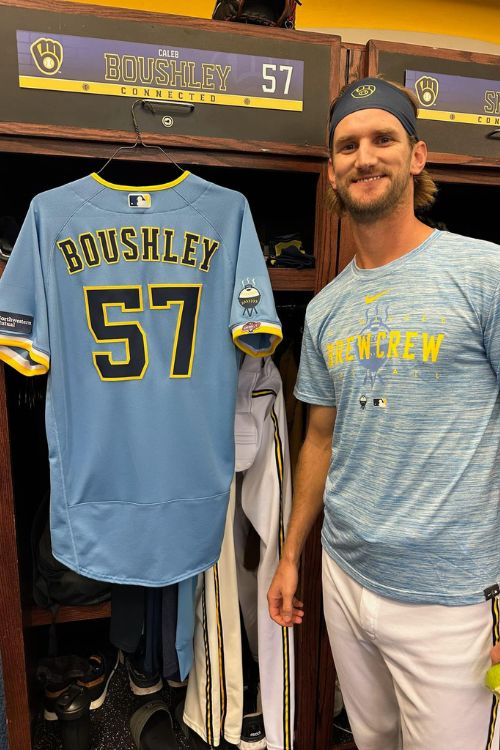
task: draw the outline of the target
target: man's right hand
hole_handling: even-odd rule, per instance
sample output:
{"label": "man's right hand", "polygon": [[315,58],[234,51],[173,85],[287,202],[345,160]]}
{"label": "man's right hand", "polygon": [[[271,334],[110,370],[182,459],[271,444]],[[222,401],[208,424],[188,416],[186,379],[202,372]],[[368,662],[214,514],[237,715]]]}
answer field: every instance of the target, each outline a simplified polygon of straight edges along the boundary
{"label": "man's right hand", "polygon": [[490,653],[491,661],[493,665],[500,663],[500,642],[497,642],[493,648],[492,648]]}
{"label": "man's right hand", "polygon": [[270,616],[278,625],[288,627],[301,623],[304,615],[303,608],[303,603],[296,598],[295,595],[298,583],[298,569],[296,564],[285,559],[281,559],[271,584],[267,595],[269,611]]}
{"label": "man's right hand", "polygon": [[308,535],[323,506],[323,495],[332,453],[332,438],[335,421],[336,411],[334,407],[311,405],[308,426],[305,439],[299,455],[294,483],[295,487],[291,516],[288,525],[282,556],[267,594],[270,617],[281,627],[288,627],[301,623],[304,615],[303,604],[295,595],[298,584],[298,567],[300,556]]}

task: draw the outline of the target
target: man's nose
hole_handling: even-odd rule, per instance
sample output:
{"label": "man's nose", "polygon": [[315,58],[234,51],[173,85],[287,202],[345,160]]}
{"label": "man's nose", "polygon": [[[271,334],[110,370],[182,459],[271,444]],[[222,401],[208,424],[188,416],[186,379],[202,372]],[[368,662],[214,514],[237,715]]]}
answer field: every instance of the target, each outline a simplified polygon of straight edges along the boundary
{"label": "man's nose", "polygon": [[374,166],[377,160],[376,152],[372,144],[365,141],[360,141],[356,155],[356,167],[361,170],[370,168]]}

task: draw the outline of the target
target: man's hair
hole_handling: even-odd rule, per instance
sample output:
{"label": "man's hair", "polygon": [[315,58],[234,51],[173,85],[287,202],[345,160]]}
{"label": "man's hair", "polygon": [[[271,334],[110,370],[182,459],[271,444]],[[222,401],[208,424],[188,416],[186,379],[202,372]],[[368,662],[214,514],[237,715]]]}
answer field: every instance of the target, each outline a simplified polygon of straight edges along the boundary
{"label": "man's hair", "polygon": [[[438,188],[426,169],[419,174],[414,176],[414,209],[417,210],[430,207],[434,202]],[[326,197],[327,207],[333,212],[341,216],[345,213],[345,207],[343,201],[329,183],[327,188]],[[394,86],[407,96],[416,114],[418,109],[418,100],[414,93],[400,84],[392,81],[386,81]],[[333,102],[330,108],[330,118],[335,107],[347,87],[347,85],[341,89],[339,94]],[[411,149],[418,141],[418,139],[407,134],[409,144]]]}

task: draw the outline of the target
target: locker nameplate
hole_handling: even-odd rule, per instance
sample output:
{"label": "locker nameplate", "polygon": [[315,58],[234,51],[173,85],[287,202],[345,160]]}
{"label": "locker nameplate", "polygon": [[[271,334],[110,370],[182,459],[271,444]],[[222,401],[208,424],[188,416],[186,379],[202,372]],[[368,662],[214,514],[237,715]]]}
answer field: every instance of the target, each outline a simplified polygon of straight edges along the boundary
{"label": "locker nameplate", "polygon": [[154,99],[161,101],[179,101],[251,108],[296,111],[303,111],[304,61],[180,47],[169,44],[168,39],[162,45],[31,31],[17,30],[17,40],[19,87],[65,92]]}
{"label": "locker nameplate", "polygon": [[411,70],[405,70],[405,85],[416,93],[420,106],[418,113],[418,118],[428,120],[472,124],[490,126],[500,126],[500,81],[472,77]]}

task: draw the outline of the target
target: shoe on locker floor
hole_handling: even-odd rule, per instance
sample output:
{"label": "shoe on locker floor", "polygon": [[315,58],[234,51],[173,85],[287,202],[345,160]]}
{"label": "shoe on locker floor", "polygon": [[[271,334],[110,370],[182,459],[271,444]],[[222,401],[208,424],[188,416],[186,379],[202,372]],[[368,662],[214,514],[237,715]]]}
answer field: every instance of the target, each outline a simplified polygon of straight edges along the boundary
{"label": "shoe on locker floor", "polygon": [[[90,709],[94,710],[102,706],[105,700],[110,682],[118,663],[118,654],[114,651],[110,653],[99,652],[86,659],[77,656],[57,657],[53,662],[58,665],[46,683],[44,689],[44,718],[49,721],[58,720],[54,706],[57,699],[72,684],[76,684],[84,688],[90,699]],[[37,671],[40,675],[40,666]],[[43,662],[49,662],[48,658]]]}
{"label": "shoe on locker floor", "polygon": [[265,750],[267,747],[263,717],[262,711],[258,713],[248,714],[243,717],[241,735],[240,750]]}
{"label": "shoe on locker floor", "polygon": [[265,750],[267,747],[262,709],[260,689],[260,684],[257,684],[255,696],[252,698],[250,693],[244,703],[244,712],[241,731],[240,750]]}
{"label": "shoe on locker floor", "polygon": [[134,695],[139,696],[150,695],[161,691],[163,686],[163,681],[160,673],[149,674],[145,672],[142,662],[129,655],[121,655],[124,659],[126,669],[128,674],[130,687]]}
{"label": "shoe on locker floor", "polygon": [[[211,750],[214,746],[207,743],[193,730],[183,721],[184,705],[184,701],[180,701],[175,708],[175,718],[180,727],[182,732],[188,741],[191,750]],[[238,750],[238,746],[228,742],[223,738],[221,738],[221,742],[217,749],[218,750]]]}
{"label": "shoe on locker floor", "polygon": [[144,704],[134,712],[130,720],[130,729],[136,747],[140,750],[177,750],[178,747],[173,726],[173,721],[168,707],[164,701],[160,700],[154,700]]}

